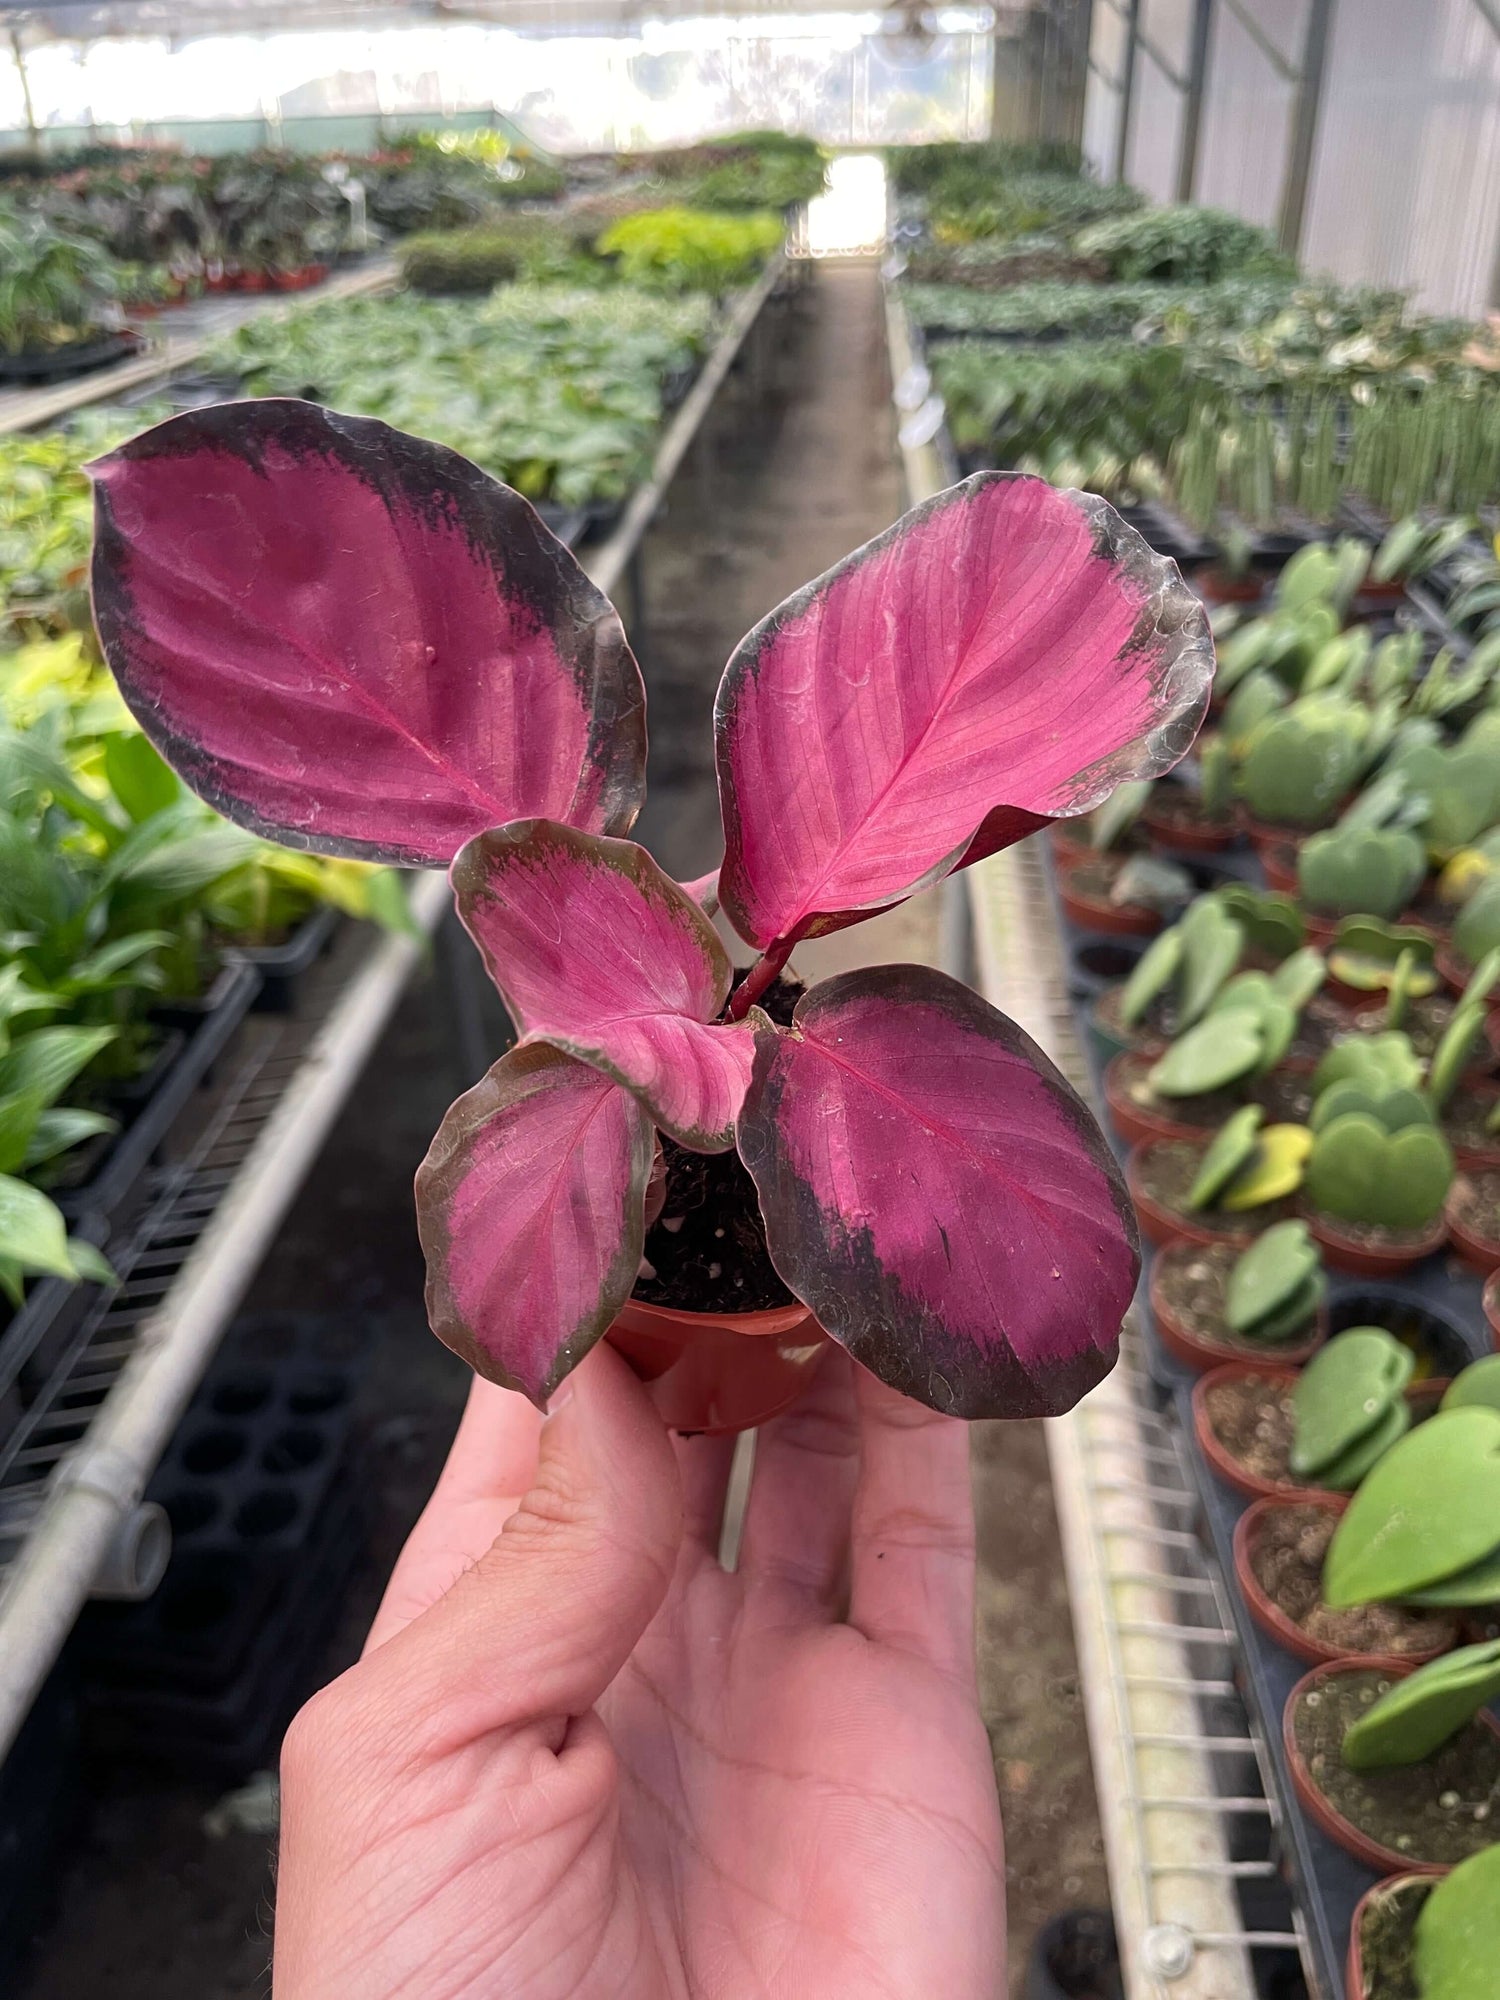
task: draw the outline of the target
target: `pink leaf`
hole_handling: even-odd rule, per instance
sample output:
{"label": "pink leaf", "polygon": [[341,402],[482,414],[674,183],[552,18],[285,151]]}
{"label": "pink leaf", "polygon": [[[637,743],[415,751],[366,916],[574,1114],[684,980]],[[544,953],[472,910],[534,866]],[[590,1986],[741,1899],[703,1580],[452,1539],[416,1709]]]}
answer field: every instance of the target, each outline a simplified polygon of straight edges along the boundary
{"label": "pink leaf", "polygon": [[487,1379],[521,1391],[540,1406],[608,1327],[636,1283],[643,1239],[643,1200],[656,1146],[650,1122],[632,1097],[604,1076],[543,1044],[510,1051],[448,1110],[416,1178],[418,1225],[428,1267],[427,1301],[430,1322],[441,1339]]}
{"label": "pink leaf", "polygon": [[703,875],[679,884],[691,900],[699,906],[710,919],[718,911],[718,868]]}
{"label": "pink leaf", "polygon": [[267,399],[191,411],[144,433],[97,463],[93,607],[106,657],[142,729],[204,799],[242,825],[298,848],[402,864],[446,864],[468,837],[488,826],[539,813],[598,830],[628,831],[644,795],[644,690],[615,612],[525,500],[449,449],[297,400]]}
{"label": "pink leaf", "polygon": [[717,698],[717,759],[726,844],[719,898],[739,934],[758,947],[839,928],[1018,838],[1050,818],[1084,813],[1126,779],[1157,777],[1186,751],[1207,707],[1214,656],[1203,608],[1177,575],[1104,501],[1019,475],[985,473],[942,493],[782,604],[743,641],[729,663]]}
{"label": "pink leaf", "polygon": [[655,1121],[686,1147],[705,1152],[727,1151],[756,1052],[749,1024],[710,1025],[728,997],[732,976],[729,960],[712,926],[688,895],[637,844],[590,835],[547,820],[525,820],[481,834],[461,851],[451,870],[458,909],[521,1035],[551,1043],[599,1068],[638,1095]]}
{"label": "pink leaf", "polygon": [[907,964],[847,973],[821,983],[798,1002],[792,1030],[759,1029],[755,1074],[740,1117],[739,1151],[757,1185],[771,1259],[784,1281],[856,1359],[900,1391],[945,1412],[967,1417],[1057,1415],[1109,1371],[1139,1270],[1136,1228],[1119,1170],[1081,1100],[1023,1032],[969,989],[935,971]]}

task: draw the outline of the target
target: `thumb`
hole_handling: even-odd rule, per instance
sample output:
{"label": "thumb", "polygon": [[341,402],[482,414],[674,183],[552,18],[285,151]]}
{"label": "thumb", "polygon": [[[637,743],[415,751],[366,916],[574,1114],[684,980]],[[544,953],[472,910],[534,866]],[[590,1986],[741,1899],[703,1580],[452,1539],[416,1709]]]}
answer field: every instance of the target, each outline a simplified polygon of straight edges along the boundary
{"label": "thumb", "polygon": [[431,1717],[450,1743],[539,1718],[582,1714],[591,1708],[620,1670],[660,1606],[673,1573],[683,1527],[677,1463],[667,1432],[627,1363],[602,1343],[560,1387],[542,1427],[534,1482],[491,1546],[438,1601],[368,1660],[415,1684],[402,1690],[405,1714]]}

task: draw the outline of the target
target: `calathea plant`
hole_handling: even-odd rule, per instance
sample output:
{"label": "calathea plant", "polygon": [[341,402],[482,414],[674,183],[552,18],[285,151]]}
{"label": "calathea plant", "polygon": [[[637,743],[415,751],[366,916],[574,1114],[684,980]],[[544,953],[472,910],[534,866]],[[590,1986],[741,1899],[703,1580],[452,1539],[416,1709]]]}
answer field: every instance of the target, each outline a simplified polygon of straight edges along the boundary
{"label": "calathea plant", "polygon": [[957,982],[915,965],[849,973],[811,989],[784,1030],[756,1006],[800,940],[853,924],[1053,820],[1090,811],[1121,782],[1157,777],[1187,749],[1207,702],[1212,649],[1197,601],[1104,502],[1025,478],[982,474],[935,498],[781,605],[739,645],[718,692],[715,729],[726,848],[717,895],[736,931],[761,955],[740,984],[700,903],[625,837],[644,796],[644,692],[616,614],[525,502],[450,450],[298,401],[271,399],[190,412],[143,434],[96,465],[95,613],[107,657],[144,730],[193,787],[232,819],[297,847],[394,864],[451,866],[458,908],[506,997],[522,1039],[446,1116],[417,1183],[435,1329],[483,1373],[542,1402],[614,1319],[636,1281],[659,1129],[690,1150],[738,1150],[754,1181],[773,1266],[831,1336],[903,1392],[966,1417],[1064,1408],[1108,1369],[1139,1262],[1122,1180],[1081,1102],[1020,1030]]}

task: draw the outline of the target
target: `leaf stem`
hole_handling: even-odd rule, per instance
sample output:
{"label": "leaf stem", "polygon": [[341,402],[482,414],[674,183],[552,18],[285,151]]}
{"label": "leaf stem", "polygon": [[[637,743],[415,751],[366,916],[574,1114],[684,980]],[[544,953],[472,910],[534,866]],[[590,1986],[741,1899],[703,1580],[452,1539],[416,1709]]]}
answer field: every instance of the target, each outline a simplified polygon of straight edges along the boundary
{"label": "leaf stem", "polygon": [[766,991],[779,975],[796,944],[798,937],[794,934],[774,940],[751,968],[746,977],[732,993],[728,1007],[728,1020],[733,1021],[743,1020],[749,1009]]}

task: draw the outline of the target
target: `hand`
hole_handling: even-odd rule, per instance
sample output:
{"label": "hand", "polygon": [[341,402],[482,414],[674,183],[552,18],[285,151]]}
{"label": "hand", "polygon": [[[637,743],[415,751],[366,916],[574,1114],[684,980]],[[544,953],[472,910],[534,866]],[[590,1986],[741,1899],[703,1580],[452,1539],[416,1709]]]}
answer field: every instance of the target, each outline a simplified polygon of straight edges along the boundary
{"label": "hand", "polygon": [[524,1400],[477,1381],[447,1467],[399,1562],[361,1662],[312,1700],[293,1724],[283,1754],[283,1827],[275,1953],[275,2000],[869,2000],[995,2000],[1006,1991],[1001,1837],[990,1749],[978,1711],[973,1658],[973,1532],[966,1429],[894,1394],[833,1349],[805,1399],[761,1432],[737,1572],[725,1573],[716,1554],[733,1439],[669,1439],[629,1368],[601,1345],[562,1388],[544,1425]]}

